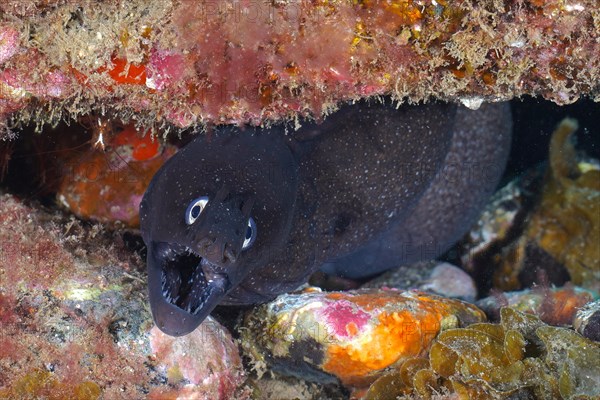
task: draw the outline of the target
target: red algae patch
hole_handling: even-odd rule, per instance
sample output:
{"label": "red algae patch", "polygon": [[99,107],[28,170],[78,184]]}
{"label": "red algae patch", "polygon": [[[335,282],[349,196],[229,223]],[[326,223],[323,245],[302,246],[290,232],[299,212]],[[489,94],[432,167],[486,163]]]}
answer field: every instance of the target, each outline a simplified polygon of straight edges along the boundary
{"label": "red algae patch", "polygon": [[518,311],[538,316],[542,321],[550,325],[557,326],[568,326],[572,324],[578,310],[590,302],[594,300],[595,292],[576,287],[571,284],[567,283],[563,288],[548,288],[538,287],[516,292],[498,292],[491,296],[478,300],[477,305],[484,310],[490,319],[498,320],[500,316],[500,311],[502,307],[509,306]]}

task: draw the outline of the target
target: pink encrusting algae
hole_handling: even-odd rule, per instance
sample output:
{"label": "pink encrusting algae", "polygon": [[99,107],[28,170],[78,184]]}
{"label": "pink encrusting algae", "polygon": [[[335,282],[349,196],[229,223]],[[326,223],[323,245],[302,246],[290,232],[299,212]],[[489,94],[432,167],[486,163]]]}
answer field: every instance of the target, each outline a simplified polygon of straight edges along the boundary
{"label": "pink encrusting algae", "polygon": [[322,310],[319,311],[325,318],[328,325],[336,336],[346,338],[350,338],[354,336],[363,329],[364,325],[369,321],[370,315],[354,305],[352,302],[341,300]]}
{"label": "pink encrusting algae", "polygon": [[19,47],[19,39],[20,33],[15,29],[10,27],[4,26],[0,26],[0,64],[2,64],[9,59],[18,51]]}

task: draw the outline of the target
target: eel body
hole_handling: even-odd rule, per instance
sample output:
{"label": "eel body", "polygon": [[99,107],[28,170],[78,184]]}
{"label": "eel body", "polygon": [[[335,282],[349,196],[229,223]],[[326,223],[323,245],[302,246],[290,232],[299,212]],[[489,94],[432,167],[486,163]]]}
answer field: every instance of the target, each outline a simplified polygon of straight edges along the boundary
{"label": "eel body", "polygon": [[444,251],[466,231],[497,184],[505,165],[510,145],[511,119],[508,104],[487,104],[475,111],[447,104],[395,107],[389,104],[360,103],[345,106],[321,123],[307,123],[295,133],[286,134],[281,126],[268,129],[224,127],[211,135],[200,135],[176,154],[157,172],[145,194],[140,207],[141,231],[148,250],[147,263],[150,304],[155,322],[165,333],[177,336],[189,333],[219,304],[249,304],[267,301],[302,284],[319,268],[328,273],[354,278],[370,276],[404,263],[434,258]]}

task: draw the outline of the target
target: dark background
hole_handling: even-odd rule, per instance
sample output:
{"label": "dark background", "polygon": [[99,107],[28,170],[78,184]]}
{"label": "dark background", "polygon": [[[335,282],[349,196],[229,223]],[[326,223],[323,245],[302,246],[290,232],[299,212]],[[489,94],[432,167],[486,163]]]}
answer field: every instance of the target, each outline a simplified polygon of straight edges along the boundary
{"label": "dark background", "polygon": [[511,101],[514,125],[514,132],[511,153],[505,175],[505,180],[541,162],[547,160],[550,137],[556,126],[563,118],[568,117],[577,119],[580,127],[576,133],[578,150],[583,150],[592,158],[600,159],[600,103],[596,103],[588,99],[582,100],[568,106],[559,106],[552,102],[528,97],[521,100],[515,100]]}

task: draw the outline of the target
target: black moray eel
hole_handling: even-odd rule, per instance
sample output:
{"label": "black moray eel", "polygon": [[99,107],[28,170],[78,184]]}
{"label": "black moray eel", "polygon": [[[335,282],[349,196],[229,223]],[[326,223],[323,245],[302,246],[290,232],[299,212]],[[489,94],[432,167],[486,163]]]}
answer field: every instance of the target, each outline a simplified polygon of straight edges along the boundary
{"label": "black moray eel", "polygon": [[369,276],[400,264],[437,257],[466,231],[497,184],[505,165],[510,142],[511,120],[508,104],[485,104],[475,112],[459,106],[439,103],[397,108],[390,104],[360,102],[345,106],[321,123],[305,123],[297,132],[286,134],[281,126],[268,129],[224,127],[209,135],[200,135],[171,158],[155,175],[140,205],[141,231],[148,249],[147,262],[150,304],[156,325],[165,333],[177,336],[189,333],[219,304],[231,305],[263,302],[296,288],[307,280],[310,274],[321,268],[326,272],[355,278]]}

